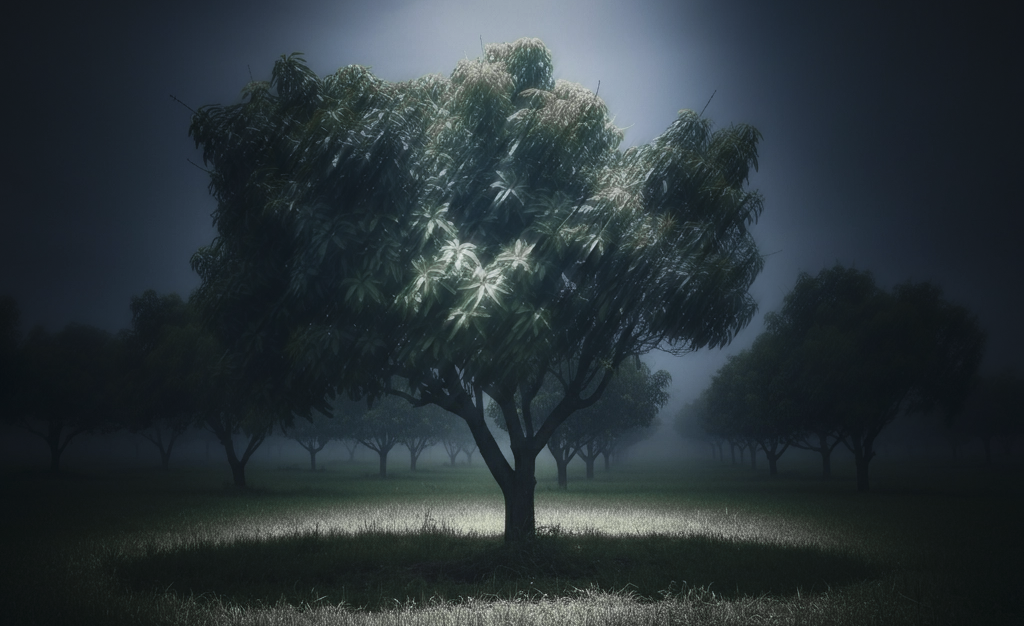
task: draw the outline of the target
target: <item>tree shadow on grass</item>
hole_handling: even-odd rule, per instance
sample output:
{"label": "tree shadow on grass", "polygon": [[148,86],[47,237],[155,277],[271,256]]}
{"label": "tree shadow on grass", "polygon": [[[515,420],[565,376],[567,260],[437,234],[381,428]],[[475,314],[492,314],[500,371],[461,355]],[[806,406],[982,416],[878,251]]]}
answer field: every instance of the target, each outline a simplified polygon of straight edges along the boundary
{"label": "tree shadow on grass", "polygon": [[575,595],[584,589],[629,590],[638,598],[659,599],[669,592],[704,586],[725,597],[806,593],[878,577],[878,568],[847,554],[815,548],[746,543],[707,537],[632,536],[618,537],[593,533],[569,534],[552,531],[517,549],[506,547],[500,538],[457,533],[441,528],[426,528],[418,533],[364,532],[356,534],[312,533],[211,544],[200,543],[168,550],[152,547],[146,554],[112,560],[107,564],[124,585],[134,591],[173,591],[185,595],[213,595],[240,604],[287,602],[296,605],[324,601],[373,610],[409,600],[424,602],[433,598],[454,601],[469,597],[527,598]]}

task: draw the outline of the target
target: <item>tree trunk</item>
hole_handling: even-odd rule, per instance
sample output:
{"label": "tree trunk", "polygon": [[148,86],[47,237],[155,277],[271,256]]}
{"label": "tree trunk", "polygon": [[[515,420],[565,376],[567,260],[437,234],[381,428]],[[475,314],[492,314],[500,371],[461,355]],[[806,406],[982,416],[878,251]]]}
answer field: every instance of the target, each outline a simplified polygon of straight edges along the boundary
{"label": "tree trunk", "polygon": [[386,478],[387,472],[387,458],[389,450],[383,448],[378,451],[379,457],[379,474],[380,478]]}
{"label": "tree trunk", "polygon": [[778,456],[771,454],[766,452],[766,456],[768,460],[769,466],[769,472],[770,476],[777,476],[777,464]]}
{"label": "tree trunk", "polygon": [[757,449],[756,445],[749,445],[750,453],[750,462],[752,470],[757,468],[756,460],[756,455]]}
{"label": "tree trunk", "polygon": [[[731,459],[732,465],[736,465],[737,460],[736,459],[736,445],[732,443],[730,443]],[[741,454],[742,456],[742,452],[741,450]],[[742,459],[741,457],[741,461],[742,463]]]}
{"label": "tree trunk", "polygon": [[593,441],[582,447],[578,452],[578,454],[585,464],[586,468],[586,480],[594,480],[594,468],[595,462],[600,453],[601,452],[594,449],[595,445]]}
{"label": "tree trunk", "polygon": [[316,471],[316,458],[317,450],[311,446],[307,449],[310,455],[310,461],[311,471]]}
{"label": "tree trunk", "polygon": [[604,470],[607,472],[610,468],[610,464],[611,450],[606,450],[602,453],[604,461]]}
{"label": "tree trunk", "polygon": [[859,437],[853,437],[851,449],[854,454],[856,466],[857,482],[857,491],[863,493],[869,491],[869,464],[874,455],[872,448],[872,444],[873,438],[869,437],[862,441]]}
{"label": "tree trunk", "polygon": [[419,454],[416,450],[415,446],[411,446],[413,447],[409,447],[410,457],[410,471],[416,471],[416,467],[417,459]]}
{"label": "tree trunk", "polygon": [[232,436],[229,434],[221,438],[221,442],[225,449],[226,454],[232,473],[234,484],[237,487],[243,488],[246,486],[245,473],[245,463],[238,459],[235,450]]}
{"label": "tree trunk", "polygon": [[168,446],[166,450],[160,448],[161,467],[163,471],[169,471],[169,462],[171,455],[171,446]]}
{"label": "tree trunk", "polygon": [[855,457],[857,480],[857,491],[863,493],[869,491],[869,475],[868,471],[869,459],[857,454]]}
{"label": "tree trunk", "polygon": [[828,443],[828,434],[820,431],[817,434],[819,442],[818,450],[822,457],[822,475],[824,479],[829,479],[831,476],[831,455],[834,445],[838,445],[838,439],[831,447]]}
{"label": "tree trunk", "polygon": [[236,487],[244,488],[246,484],[245,473],[245,466],[252,455],[264,441],[265,435],[250,435],[241,459],[237,455],[235,449],[231,430],[215,422],[208,422],[209,426],[225,449],[227,459],[231,468],[234,483]]}
{"label": "tree trunk", "polygon": [[562,490],[567,490],[567,467],[573,456],[567,454],[567,448],[560,448],[549,442],[547,448],[552,455],[556,463],[557,473],[557,480],[558,488]]}
{"label": "tree trunk", "polygon": [[536,483],[535,472],[536,456],[526,451],[519,453],[514,452],[515,466],[512,476],[511,484],[503,488],[505,504],[505,544],[519,544],[534,537],[536,531],[534,501]]}
{"label": "tree trunk", "polygon": [[229,462],[232,472],[234,484],[237,487],[242,488],[246,487],[245,471],[245,465],[236,459],[233,460],[229,458]]}

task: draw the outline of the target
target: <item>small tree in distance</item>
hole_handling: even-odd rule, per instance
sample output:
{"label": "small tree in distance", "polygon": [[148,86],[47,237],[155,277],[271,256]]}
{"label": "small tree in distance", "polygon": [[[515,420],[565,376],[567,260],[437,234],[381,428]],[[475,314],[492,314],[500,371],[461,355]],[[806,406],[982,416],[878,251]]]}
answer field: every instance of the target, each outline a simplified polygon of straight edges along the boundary
{"label": "small tree in distance", "polygon": [[61,456],[72,441],[86,433],[108,431],[118,428],[116,393],[121,373],[119,366],[123,353],[121,341],[105,331],[85,325],[70,324],[59,332],[51,334],[41,327],[34,328],[11,356],[13,366],[8,368],[13,378],[5,380],[8,416],[13,424],[42,439],[50,452],[50,473],[59,473]]}
{"label": "small tree in distance", "polygon": [[125,336],[127,372],[120,396],[127,427],[155,446],[160,455],[162,469],[167,471],[175,444],[179,438],[196,420],[195,407],[191,405],[185,382],[191,373],[182,369],[181,354],[167,341],[175,335],[174,330],[189,324],[187,306],[177,294],[158,296],[154,290],[148,290],[141,295],[131,297],[132,324]]}
{"label": "small tree in distance", "polygon": [[594,463],[599,456],[605,455],[606,470],[614,451],[622,452],[625,448],[646,438],[649,429],[656,424],[657,414],[670,398],[666,388],[671,384],[671,376],[665,369],[654,372],[636,357],[621,364],[601,401],[578,414],[589,423],[588,433],[582,444],[579,454],[586,464],[586,478],[592,480],[594,476]]}
{"label": "small tree in distance", "polygon": [[445,420],[447,413],[435,405],[429,405],[417,408],[410,406],[406,403],[407,410],[405,423],[401,436],[401,443],[406,446],[410,454],[410,471],[416,471],[417,460],[424,450],[440,442],[446,427]]}
{"label": "small tree in distance", "polygon": [[318,411],[314,411],[309,419],[299,417],[294,419],[290,425],[283,426],[282,430],[285,436],[299,443],[310,455],[310,471],[316,471],[316,456],[330,441],[343,439],[348,436],[343,420],[336,420],[323,414]]}
{"label": "small tree in distance", "polygon": [[766,331],[756,339],[751,349],[743,351],[720,369],[699,402],[686,410],[699,414],[708,433],[731,441],[742,438],[754,441],[767,453],[773,474],[777,457],[790,443],[820,437],[820,447],[807,446],[822,452],[824,475],[829,475],[829,456],[836,443],[825,441],[829,435],[846,445],[855,457],[858,491],[869,491],[868,465],[875,455],[874,443],[881,431],[901,415],[940,412],[949,420],[962,409],[983,351],[984,337],[972,313],[943,299],[938,288],[927,283],[903,283],[888,293],[876,287],[870,274],[836,266],[813,276],[801,274],[793,291],[786,296],[781,312],[766,315]]}
{"label": "small tree in distance", "polygon": [[445,412],[438,417],[441,423],[441,433],[439,438],[449,458],[451,466],[455,466],[457,457],[460,453],[465,452],[467,457],[467,464],[469,464],[472,451],[475,447],[472,434],[461,419],[451,413]]}

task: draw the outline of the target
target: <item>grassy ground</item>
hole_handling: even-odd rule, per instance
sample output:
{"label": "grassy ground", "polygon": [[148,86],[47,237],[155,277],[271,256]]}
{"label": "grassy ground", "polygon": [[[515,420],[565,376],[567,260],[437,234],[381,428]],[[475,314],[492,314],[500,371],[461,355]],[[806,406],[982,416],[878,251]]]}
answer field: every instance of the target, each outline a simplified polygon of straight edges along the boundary
{"label": "grassy ground", "polygon": [[889,467],[871,494],[858,495],[845,477],[823,484],[809,468],[772,479],[747,468],[695,462],[690,464],[623,467],[587,482],[575,475],[567,493],[551,489],[554,477],[541,476],[536,499],[541,536],[527,551],[510,552],[499,539],[503,516],[499,492],[484,468],[429,466],[380,481],[374,464],[331,464],[322,472],[254,466],[245,492],[226,486],[224,468],[174,471],[111,470],[54,477],[10,470],[2,473],[3,539],[0,543],[0,621],[5,623],[204,624],[381,624],[402,623],[501,624],[602,623],[929,624],[1010,623],[1018,616],[1024,504],[1021,469]]}

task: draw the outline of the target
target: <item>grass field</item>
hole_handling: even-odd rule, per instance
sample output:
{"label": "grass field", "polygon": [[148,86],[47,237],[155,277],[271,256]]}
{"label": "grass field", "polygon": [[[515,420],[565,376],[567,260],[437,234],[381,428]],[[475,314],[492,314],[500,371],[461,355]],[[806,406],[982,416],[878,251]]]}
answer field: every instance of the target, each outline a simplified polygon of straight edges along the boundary
{"label": "grass field", "polygon": [[822,482],[811,468],[772,478],[745,468],[696,461],[674,465],[633,465],[600,473],[591,483],[572,475],[568,493],[553,489],[554,477],[539,476],[537,506],[540,537],[526,552],[509,552],[501,542],[501,495],[483,467],[429,465],[414,473],[397,469],[389,480],[376,478],[376,464],[330,463],[324,471],[257,466],[248,471],[252,487],[242,492],[225,485],[226,467],[176,471],[108,470],[57,477],[7,469],[2,476],[3,541],[0,545],[0,622],[7,624],[571,624],[993,624],[1019,621],[1024,511],[1024,472],[1019,468],[889,467],[872,494],[857,495],[849,478]]}

